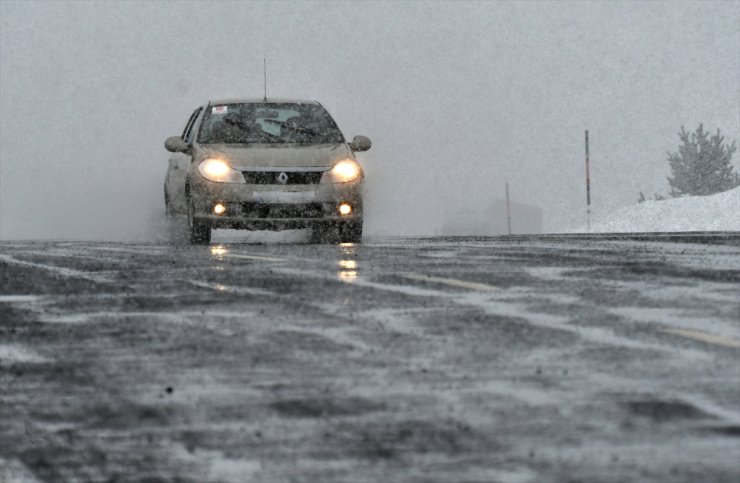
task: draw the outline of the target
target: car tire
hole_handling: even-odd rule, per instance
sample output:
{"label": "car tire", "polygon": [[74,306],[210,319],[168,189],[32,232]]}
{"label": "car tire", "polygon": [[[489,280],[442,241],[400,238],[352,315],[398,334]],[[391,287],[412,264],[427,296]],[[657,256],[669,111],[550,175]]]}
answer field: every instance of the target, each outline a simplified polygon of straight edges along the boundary
{"label": "car tire", "polygon": [[165,186],[164,194],[165,212],[165,216],[169,217],[172,215],[169,201],[169,197]]}
{"label": "car tire", "polygon": [[165,213],[165,214],[168,219],[172,219],[177,213],[175,211],[168,192],[166,188],[166,186],[164,190]]}
{"label": "car tire", "polygon": [[207,222],[202,222],[195,220],[194,214],[195,212],[194,203],[190,200],[188,203],[188,215],[187,219],[189,236],[191,244],[205,245],[210,243],[212,230],[210,224]]}
{"label": "car tire", "polygon": [[362,221],[358,222],[346,222],[339,226],[338,229],[339,241],[342,243],[361,243],[363,227]]}

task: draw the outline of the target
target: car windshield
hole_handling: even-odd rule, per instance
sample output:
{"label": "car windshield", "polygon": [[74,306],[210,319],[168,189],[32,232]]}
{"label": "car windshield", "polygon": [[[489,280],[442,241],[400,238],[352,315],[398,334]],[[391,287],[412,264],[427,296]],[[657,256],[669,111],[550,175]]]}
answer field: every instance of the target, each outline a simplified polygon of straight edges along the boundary
{"label": "car windshield", "polygon": [[342,143],[344,139],[335,122],[322,106],[314,104],[284,103],[235,103],[208,106],[199,133],[198,142],[204,144],[284,144],[288,143],[311,144]]}

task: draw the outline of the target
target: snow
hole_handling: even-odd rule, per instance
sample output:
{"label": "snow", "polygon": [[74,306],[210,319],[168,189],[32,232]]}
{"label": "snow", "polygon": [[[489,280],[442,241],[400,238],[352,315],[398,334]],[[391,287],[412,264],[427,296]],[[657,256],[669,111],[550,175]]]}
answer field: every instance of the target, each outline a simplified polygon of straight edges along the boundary
{"label": "snow", "polygon": [[19,363],[41,363],[48,362],[48,360],[31,349],[24,346],[8,344],[0,344],[0,365],[11,365]]}
{"label": "snow", "polygon": [[[740,231],[740,186],[731,190],[708,196],[692,196],[658,201],[650,200],[620,210],[595,222],[591,228],[590,232],[678,232],[701,231]],[[589,231],[582,227],[580,231]]]}
{"label": "snow", "polygon": [[8,460],[9,459],[0,458],[0,482],[25,483],[35,483],[40,482],[28,468],[23,463],[16,459]]}

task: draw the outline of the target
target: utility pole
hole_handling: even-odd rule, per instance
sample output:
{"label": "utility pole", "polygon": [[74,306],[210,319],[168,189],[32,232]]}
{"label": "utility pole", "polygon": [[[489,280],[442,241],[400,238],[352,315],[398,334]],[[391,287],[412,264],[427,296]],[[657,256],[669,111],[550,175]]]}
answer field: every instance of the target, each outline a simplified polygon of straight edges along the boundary
{"label": "utility pole", "polygon": [[507,182],[505,183],[506,193],[506,201],[507,215],[507,219],[508,235],[512,235],[511,224],[511,215],[510,204],[509,187],[509,183]]}
{"label": "utility pole", "polygon": [[586,183],[587,205],[587,229],[590,233],[591,225],[591,204],[590,181],[589,152],[589,138],[588,129],[585,132],[585,155],[586,177]]}

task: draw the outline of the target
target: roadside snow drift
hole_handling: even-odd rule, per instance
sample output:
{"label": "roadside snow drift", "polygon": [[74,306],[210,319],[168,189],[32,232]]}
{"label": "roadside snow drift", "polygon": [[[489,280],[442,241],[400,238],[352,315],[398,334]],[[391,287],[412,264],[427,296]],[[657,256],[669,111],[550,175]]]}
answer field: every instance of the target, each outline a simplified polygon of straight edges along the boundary
{"label": "roadside snow drift", "polygon": [[740,231],[740,186],[728,191],[708,196],[692,196],[659,201],[650,200],[618,211],[592,225],[591,232],[671,232],[694,231]]}

